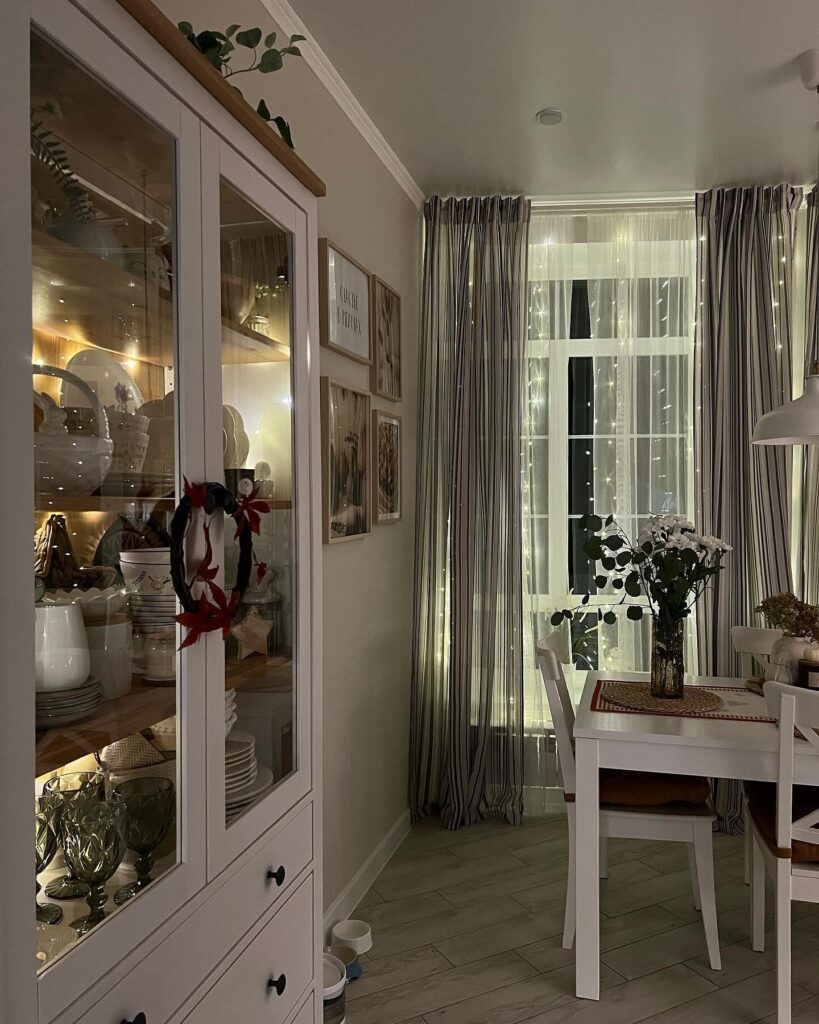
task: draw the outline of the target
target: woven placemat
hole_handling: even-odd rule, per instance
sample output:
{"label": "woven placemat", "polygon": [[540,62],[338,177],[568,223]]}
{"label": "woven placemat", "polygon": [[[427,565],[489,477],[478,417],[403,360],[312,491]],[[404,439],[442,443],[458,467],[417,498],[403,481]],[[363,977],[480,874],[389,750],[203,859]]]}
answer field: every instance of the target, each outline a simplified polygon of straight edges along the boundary
{"label": "woven placemat", "polygon": [[628,709],[640,711],[671,714],[700,713],[718,710],[724,705],[720,696],[700,686],[685,686],[683,697],[678,699],[652,697],[648,684],[636,682],[612,681],[604,684],[602,696],[609,702]]}

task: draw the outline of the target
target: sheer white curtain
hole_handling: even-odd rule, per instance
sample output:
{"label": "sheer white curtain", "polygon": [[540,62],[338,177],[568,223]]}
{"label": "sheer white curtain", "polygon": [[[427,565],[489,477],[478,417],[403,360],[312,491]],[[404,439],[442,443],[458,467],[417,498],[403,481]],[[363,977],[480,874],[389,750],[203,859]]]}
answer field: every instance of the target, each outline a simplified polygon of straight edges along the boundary
{"label": "sheer white curtain", "polygon": [[[641,212],[589,213],[534,213],[530,224],[529,273],[530,318],[524,408],[525,608],[532,628],[528,641],[553,629],[548,620],[555,609],[579,605],[577,594],[594,589],[594,569],[582,553],[579,520],[583,513],[614,514],[626,529],[636,533],[641,522],[653,512],[691,513],[693,505],[692,410],[691,391],[694,305],[695,227],[693,210],[676,209]],[[565,632],[572,663],[566,675],[577,697],[589,667],[636,669],[648,668],[650,623],[629,621],[622,606],[615,625],[598,624],[596,615],[577,615]],[[532,735],[527,759],[528,779],[543,782],[543,744],[535,751],[534,735],[550,723],[548,711],[530,647],[526,660],[526,721]],[[526,786],[530,798],[538,791]]]}

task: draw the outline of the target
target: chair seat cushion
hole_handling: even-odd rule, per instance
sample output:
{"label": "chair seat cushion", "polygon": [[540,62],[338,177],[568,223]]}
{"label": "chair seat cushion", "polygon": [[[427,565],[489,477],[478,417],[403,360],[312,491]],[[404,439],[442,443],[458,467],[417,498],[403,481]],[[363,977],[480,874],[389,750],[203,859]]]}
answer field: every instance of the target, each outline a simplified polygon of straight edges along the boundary
{"label": "chair seat cushion", "polygon": [[[750,814],[759,834],[774,854],[781,857],[787,856],[786,852],[779,849],[776,840],[776,810],[777,788],[775,783],[755,782],[745,782]],[[800,786],[795,786],[793,790],[793,819],[797,820],[819,808],[819,788]],[[793,841],[791,848],[791,860],[802,863],[819,862],[819,844],[797,841]]]}
{"label": "chair seat cushion", "polygon": [[630,771],[615,769],[601,769],[599,785],[601,804],[613,804],[625,806],[658,807],[671,804],[705,804],[711,795],[708,779],[683,775]]}

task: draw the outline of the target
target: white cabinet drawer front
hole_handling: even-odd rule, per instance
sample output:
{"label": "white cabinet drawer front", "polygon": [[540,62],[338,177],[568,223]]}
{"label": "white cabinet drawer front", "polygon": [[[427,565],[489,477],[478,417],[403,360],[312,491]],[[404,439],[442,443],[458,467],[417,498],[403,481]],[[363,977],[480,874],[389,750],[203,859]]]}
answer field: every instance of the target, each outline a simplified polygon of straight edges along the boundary
{"label": "white cabinet drawer front", "polygon": [[[131,1020],[139,1012],[145,1012],[147,1024],[163,1024],[219,967],[220,962],[262,916],[291,892],[293,882],[312,859],[312,805],[308,805],[225,884],[213,883],[214,894],[143,960],[81,1018],[81,1024],[119,1024],[123,1020]],[[77,1019],[69,1016],[65,1021]]]}
{"label": "white cabinet drawer front", "polygon": [[315,1024],[315,1009],[314,998],[312,995],[297,1014],[292,1024]]}
{"label": "white cabinet drawer front", "polygon": [[311,874],[303,883],[228,970],[186,1020],[185,1024],[216,1024],[222,1022],[233,1024],[284,1024],[312,980],[314,960],[313,878]]}

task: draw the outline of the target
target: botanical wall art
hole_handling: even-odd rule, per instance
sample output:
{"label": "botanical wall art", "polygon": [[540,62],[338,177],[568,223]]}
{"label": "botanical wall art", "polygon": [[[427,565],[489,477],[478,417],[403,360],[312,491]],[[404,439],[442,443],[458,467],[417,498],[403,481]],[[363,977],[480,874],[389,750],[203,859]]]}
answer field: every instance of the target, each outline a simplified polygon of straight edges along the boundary
{"label": "botanical wall art", "polygon": [[372,288],[373,298],[372,303],[373,313],[372,318],[373,340],[371,379],[371,389],[374,394],[396,401],[401,400],[401,303],[400,296],[377,277],[373,277]]}
{"label": "botanical wall art", "polygon": [[398,416],[378,410],[373,410],[373,444],[375,453],[373,479],[373,503],[375,522],[380,523],[394,522],[400,520],[402,513],[401,421]]}
{"label": "botanical wall art", "polygon": [[320,339],[322,345],[362,363],[370,364],[370,276],[368,271],[326,239],[319,239]]}
{"label": "botanical wall art", "polygon": [[370,453],[370,396],[322,376],[321,385],[323,491],[324,495],[323,522],[324,543],[330,543],[362,536],[370,532],[370,480],[369,475]]}

